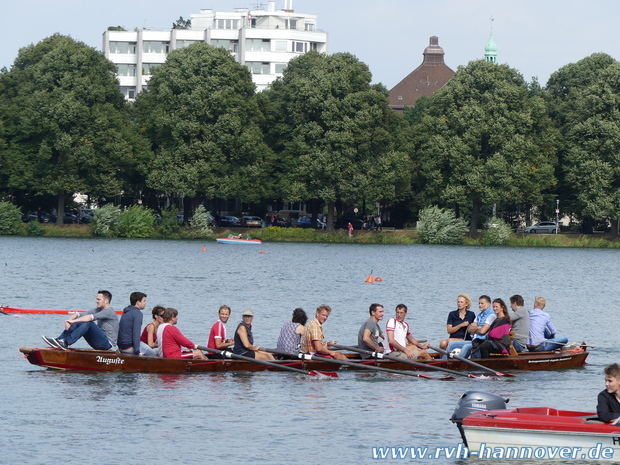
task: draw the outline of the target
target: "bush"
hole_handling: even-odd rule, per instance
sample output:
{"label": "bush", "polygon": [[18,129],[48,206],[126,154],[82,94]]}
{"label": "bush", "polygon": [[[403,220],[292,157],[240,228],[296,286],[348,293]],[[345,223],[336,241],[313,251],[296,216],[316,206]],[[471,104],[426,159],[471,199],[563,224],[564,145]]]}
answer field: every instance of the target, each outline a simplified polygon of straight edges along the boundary
{"label": "bush", "polygon": [[137,205],[133,205],[121,212],[118,223],[118,236],[129,238],[145,238],[152,237],[154,231],[153,227],[154,223],[154,217],[152,211],[142,206]]}
{"label": "bush", "polygon": [[196,211],[190,222],[190,225],[194,233],[194,237],[200,238],[209,239],[213,237],[213,231],[209,225],[210,212],[205,209],[203,205],[200,205],[196,210]]}
{"label": "bush", "polygon": [[21,225],[21,213],[18,207],[9,202],[4,201],[0,203],[0,235],[9,235],[17,233]]}
{"label": "bush", "polygon": [[417,230],[418,238],[419,242],[425,244],[442,244],[459,245],[463,244],[466,225],[465,221],[456,217],[453,211],[448,209],[442,209],[435,206],[431,206],[420,211],[420,226]]}
{"label": "bush", "polygon": [[121,213],[120,209],[112,204],[109,204],[95,210],[91,225],[92,225],[94,235],[104,237],[115,237],[118,233],[118,226]]}
{"label": "bush", "polygon": [[43,236],[45,232],[43,228],[40,225],[38,221],[34,220],[28,223],[26,227],[26,234],[29,236]]}
{"label": "bush", "polygon": [[179,220],[177,216],[179,214],[179,210],[177,208],[173,208],[169,210],[161,210],[161,217],[159,221],[158,232],[161,237],[166,238],[170,237],[175,230],[179,228]]}
{"label": "bush", "polygon": [[511,237],[512,233],[511,227],[506,222],[501,219],[493,216],[487,223],[489,225],[496,225],[496,227],[488,227],[484,232],[482,238],[482,244],[487,245],[507,245]]}

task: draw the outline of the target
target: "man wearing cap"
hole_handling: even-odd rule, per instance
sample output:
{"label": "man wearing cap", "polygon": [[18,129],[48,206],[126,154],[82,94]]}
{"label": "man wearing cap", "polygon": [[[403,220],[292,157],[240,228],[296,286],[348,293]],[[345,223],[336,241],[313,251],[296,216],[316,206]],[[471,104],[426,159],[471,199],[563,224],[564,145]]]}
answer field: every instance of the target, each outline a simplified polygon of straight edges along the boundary
{"label": "man wearing cap", "polygon": [[274,357],[271,353],[260,350],[259,346],[254,345],[252,330],[252,323],[254,315],[252,311],[247,309],[242,312],[242,320],[235,331],[233,353],[237,355],[253,358],[257,360],[274,360]]}
{"label": "man wearing cap", "polygon": [[345,356],[339,352],[330,350],[328,346],[336,344],[336,341],[322,342],[325,337],[322,325],[327,319],[331,312],[331,308],[326,305],[322,305],[317,308],[315,318],[307,324],[302,340],[301,351],[304,353],[309,353],[318,355],[327,356],[337,359],[346,360]]}

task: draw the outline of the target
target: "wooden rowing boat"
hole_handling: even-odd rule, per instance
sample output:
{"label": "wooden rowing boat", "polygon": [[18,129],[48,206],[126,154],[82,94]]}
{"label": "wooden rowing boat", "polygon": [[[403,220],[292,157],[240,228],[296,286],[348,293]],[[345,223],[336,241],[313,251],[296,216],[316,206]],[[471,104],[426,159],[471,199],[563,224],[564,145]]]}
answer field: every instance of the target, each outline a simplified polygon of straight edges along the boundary
{"label": "wooden rowing boat", "polygon": [[219,243],[226,244],[232,244],[253,245],[258,245],[262,244],[262,241],[258,239],[248,239],[236,238],[232,237],[234,238],[218,238],[215,240]]}
{"label": "wooden rowing boat", "polygon": [[457,424],[471,457],[476,455],[478,459],[499,458],[508,459],[582,459],[613,460],[617,463],[620,453],[620,427],[600,421],[595,412],[569,411],[546,407],[506,408],[506,401],[493,394],[480,391],[469,391],[462,396],[452,420]]}
{"label": "wooden rowing boat", "polygon": [[[161,373],[205,372],[243,371],[260,371],[277,369],[246,361],[234,360],[206,360],[164,359],[122,354],[117,352],[76,349],[63,350],[50,348],[22,347],[18,350],[24,354],[31,364],[59,370],[152,372]],[[589,353],[583,350],[576,352],[551,352],[514,356],[501,356],[477,360],[481,364],[497,370],[543,370],[573,368],[583,366]],[[427,371],[431,368],[418,367],[399,361],[384,359],[359,360],[356,355],[350,354],[350,360],[365,364],[399,370],[418,370]],[[286,360],[275,363],[303,369],[309,371],[328,371],[334,369],[334,364],[329,361],[311,360]],[[420,363],[456,370],[471,370],[471,365],[451,358],[450,360],[436,360]],[[346,370],[364,369],[346,366]]]}
{"label": "wooden rowing boat", "polygon": [[[51,309],[29,309],[12,307],[4,306],[0,306],[0,313],[11,314],[65,314],[84,313],[84,310],[73,310]],[[115,311],[119,315],[123,313],[122,309],[121,311]]]}

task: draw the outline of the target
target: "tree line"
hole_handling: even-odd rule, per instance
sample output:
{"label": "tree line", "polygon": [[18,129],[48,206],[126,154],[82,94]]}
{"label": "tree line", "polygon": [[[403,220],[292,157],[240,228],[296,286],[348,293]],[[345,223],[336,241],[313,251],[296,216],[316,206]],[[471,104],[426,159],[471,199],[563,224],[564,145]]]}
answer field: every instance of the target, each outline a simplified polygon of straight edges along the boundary
{"label": "tree line", "polygon": [[452,209],[469,223],[471,233],[495,213],[513,224],[554,217],[558,201],[563,215],[571,215],[586,232],[599,220],[611,221],[615,233],[620,215],[620,65],[607,54],[594,54],[553,73],[544,88],[535,80],[528,82],[513,68],[479,60],[460,67],[445,87],[399,115],[388,108],[388,91],[382,84],[373,84],[369,67],[347,52],[325,56],[311,51],[289,62],[282,76],[262,93],[256,93],[249,70],[223,49],[200,43],[172,52],[151,77],[147,91],[138,95],[134,103],[125,102],[116,77],[116,68],[101,52],[58,33],[20,50],[11,69],[0,71],[0,195],[26,208],[53,197],[59,220],[77,192],[100,205],[111,202],[130,205],[138,201],[157,210],[168,207],[172,199],[182,199],[187,213],[211,199],[239,199],[260,215],[271,201],[301,201],[310,205],[313,215],[327,211],[329,227],[334,216],[356,206],[361,214],[372,214],[378,202],[397,226],[414,223],[420,210],[431,205]]}

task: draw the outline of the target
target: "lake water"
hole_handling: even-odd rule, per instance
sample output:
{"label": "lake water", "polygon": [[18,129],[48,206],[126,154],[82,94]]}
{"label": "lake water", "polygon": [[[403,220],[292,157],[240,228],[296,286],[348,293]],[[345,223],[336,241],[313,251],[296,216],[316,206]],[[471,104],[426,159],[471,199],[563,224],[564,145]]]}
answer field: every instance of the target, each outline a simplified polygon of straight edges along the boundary
{"label": "lake water", "polygon": [[[294,307],[303,307],[311,318],[318,304],[327,303],[334,310],[324,327],[327,337],[352,346],[372,301],[385,305],[387,319],[401,301],[409,306],[408,320],[415,336],[436,343],[445,337],[445,320],[459,293],[505,298],[519,292],[530,307],[536,294],[544,296],[557,328],[572,341],[595,345],[586,368],[555,372],[524,372],[511,379],[459,379],[452,381],[435,381],[387,374],[342,372],[339,379],[316,379],[288,373],[229,373],[208,375],[96,374],[52,372],[31,365],[17,353],[20,346],[42,346],[41,335],[58,336],[64,316],[0,316],[3,330],[0,347],[4,401],[0,407],[0,463],[40,464],[127,463],[194,464],[210,463],[327,464],[393,463],[403,460],[372,460],[372,447],[399,446],[451,447],[461,442],[458,432],[449,419],[462,392],[481,389],[511,398],[509,406],[544,406],[580,410],[595,410],[597,393],[604,388],[602,368],[620,359],[618,355],[619,299],[616,283],[620,266],[619,250],[264,243],[261,247],[222,245],[210,242],[0,237],[0,304],[27,308],[92,309],[98,288],[113,292],[113,308],[123,309],[132,290],[149,294],[145,323],[155,303],[179,309],[179,328],[196,343],[205,343],[221,303],[233,309],[229,326],[232,331],[245,307],[253,309],[255,343],[273,348],[281,325],[289,320]],[[451,459],[408,461],[408,463],[457,463]],[[382,283],[364,283],[371,271]]]}

